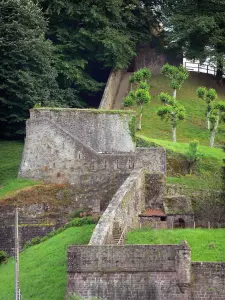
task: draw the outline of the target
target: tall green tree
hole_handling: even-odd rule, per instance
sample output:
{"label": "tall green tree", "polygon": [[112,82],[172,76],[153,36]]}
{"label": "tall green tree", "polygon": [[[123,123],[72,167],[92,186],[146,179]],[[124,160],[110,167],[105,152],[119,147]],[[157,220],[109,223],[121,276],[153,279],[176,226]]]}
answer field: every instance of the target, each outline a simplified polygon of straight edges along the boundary
{"label": "tall green tree", "polygon": [[85,0],[81,1],[75,0],[63,0],[59,1],[51,0],[39,0],[49,20],[49,28],[46,36],[51,39],[56,47],[57,51],[57,69],[59,73],[58,81],[61,88],[71,88],[75,91],[77,97],[88,99],[104,87],[101,83],[104,81],[101,74],[104,70],[117,69],[122,69],[127,67],[136,53],[136,45],[140,43],[147,43],[151,40],[152,34],[152,29],[157,27],[159,23],[161,14],[156,5],[162,0],[145,0],[141,1],[137,0]]}
{"label": "tall green tree", "polygon": [[161,73],[170,79],[170,85],[173,90],[173,98],[176,99],[177,93],[177,89],[180,89],[185,80],[187,79],[189,75],[189,71],[182,65],[181,65],[178,67],[170,65],[168,63],[164,65],[161,70]]}
{"label": "tall green tree", "polygon": [[30,0],[6,0],[0,2],[0,55],[1,59],[0,70],[0,136],[14,136],[24,134],[24,120],[28,118],[29,108],[33,107],[36,103],[48,104],[49,102],[54,103],[58,98],[58,88],[56,80],[57,73],[53,66],[53,48],[51,43],[45,39],[46,28],[47,24],[40,9]]}
{"label": "tall green tree", "polygon": [[167,30],[168,41],[171,47],[172,46],[180,47],[187,58],[192,59],[198,59],[203,62],[208,57],[217,64],[217,75],[218,79],[221,79],[224,71],[225,33],[225,0],[181,0],[177,1],[171,0],[165,0],[162,6],[164,13],[164,25]]}
{"label": "tall green tree", "polygon": [[199,99],[201,99],[205,101],[207,106],[206,113],[206,128],[209,129],[210,129],[210,116],[212,108],[213,102],[217,99],[217,95],[216,90],[211,88],[207,90],[207,88],[205,87],[199,87],[197,90],[197,94]]}
{"label": "tall green tree", "polygon": [[170,122],[172,126],[172,141],[175,143],[177,141],[176,136],[176,132],[177,126],[181,120],[184,120],[186,115],[186,109],[176,100],[167,94],[167,96],[164,92],[159,95],[159,98],[164,105],[165,103],[165,105],[159,108],[157,112],[158,116],[160,116],[162,120],[165,120]]}

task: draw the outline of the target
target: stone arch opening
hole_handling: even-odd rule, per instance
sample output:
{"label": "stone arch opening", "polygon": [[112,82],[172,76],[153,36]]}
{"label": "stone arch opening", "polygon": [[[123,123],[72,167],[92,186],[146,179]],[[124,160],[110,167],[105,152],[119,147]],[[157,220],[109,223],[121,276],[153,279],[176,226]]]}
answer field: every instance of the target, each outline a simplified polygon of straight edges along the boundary
{"label": "stone arch opening", "polygon": [[178,218],[180,219],[176,220],[174,225],[176,225],[173,227],[178,228],[185,228],[185,222],[183,218]]}

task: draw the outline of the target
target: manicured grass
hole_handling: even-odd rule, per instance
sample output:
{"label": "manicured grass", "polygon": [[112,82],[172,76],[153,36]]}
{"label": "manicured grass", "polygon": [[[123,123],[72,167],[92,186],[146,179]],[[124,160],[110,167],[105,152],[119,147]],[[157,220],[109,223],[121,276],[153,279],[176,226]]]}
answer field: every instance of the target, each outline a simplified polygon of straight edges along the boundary
{"label": "manicured grass", "polygon": [[[222,185],[224,185],[221,175],[223,163],[223,159],[225,159],[225,153],[222,149],[218,148],[212,148],[208,146],[199,145],[199,152],[201,155],[201,159],[199,163],[195,172],[190,175],[183,176],[177,177],[167,177],[167,183],[178,184],[185,185],[193,190],[198,189],[221,189]],[[185,156],[187,152],[189,147],[189,143],[173,143],[169,141],[149,138],[140,134],[136,135],[150,145],[161,146],[175,154],[181,154]]]}
{"label": "manicured grass", "polygon": [[22,155],[23,147],[24,146],[23,142],[17,141],[8,141],[0,140],[0,185],[1,185],[5,184],[8,180],[15,179],[17,178],[18,170]]}
{"label": "manicured grass", "polygon": [[[88,244],[95,225],[87,225],[80,227],[73,227],[67,229],[61,233],[38,245],[30,247],[20,254],[20,282],[22,297],[23,300],[60,300],[64,299],[66,288],[67,252],[68,245],[77,244]],[[7,264],[0,267],[0,300],[9,300],[13,299],[14,295],[13,287],[14,283],[14,260],[11,258]]]}
{"label": "manicured grass", "polygon": [[[181,89],[177,92],[177,100],[181,102],[185,106],[187,115],[186,119],[180,123],[177,129],[177,140],[180,142],[184,142],[188,143],[194,139],[198,139],[202,145],[209,145],[210,131],[206,129],[206,121],[205,114],[206,106],[203,100],[199,100],[196,95],[196,91],[199,86],[205,86],[209,88],[211,87],[216,89],[219,95],[219,100],[225,100],[225,92],[224,87],[217,86],[215,77],[203,74],[190,73],[190,76]],[[156,111],[161,104],[158,98],[159,92],[167,92],[171,94],[172,91],[169,85],[169,80],[162,75],[152,77],[150,91],[152,98],[150,103],[144,106],[143,114],[142,129],[140,134],[156,139],[167,140],[172,141],[171,125],[158,117]],[[223,144],[225,140],[225,125],[221,124],[219,131],[216,137],[215,144]]]}
{"label": "manicured grass", "polygon": [[192,261],[219,262],[225,262],[225,229],[185,229],[163,230],[141,229],[128,233],[127,236],[126,243],[129,244],[180,244],[181,241],[186,240],[188,243],[192,251]]}
{"label": "manicured grass", "polygon": [[19,141],[6,141],[0,140],[0,199],[11,194],[16,191],[20,189],[40,183],[36,181],[25,179],[17,178],[19,166],[21,161],[22,154],[24,143]]}
{"label": "manicured grass", "polygon": [[0,188],[0,200],[7,196],[7,197],[12,195],[17,191],[24,188],[31,186],[37,185],[40,184],[40,181],[35,181],[27,179],[19,178],[18,179],[14,179],[10,180],[4,185]]}

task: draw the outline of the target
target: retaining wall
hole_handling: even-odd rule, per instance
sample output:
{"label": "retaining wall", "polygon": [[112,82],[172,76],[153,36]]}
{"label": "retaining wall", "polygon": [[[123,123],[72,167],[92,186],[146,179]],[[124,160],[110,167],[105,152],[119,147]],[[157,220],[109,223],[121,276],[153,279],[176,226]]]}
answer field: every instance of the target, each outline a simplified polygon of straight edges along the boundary
{"label": "retaining wall", "polygon": [[104,93],[102,97],[102,99],[100,103],[99,109],[112,109],[113,104],[117,94],[124,71],[122,70],[115,70],[111,72],[105,88]]}
{"label": "retaining wall", "polygon": [[[151,172],[160,172],[165,173],[166,167],[166,157],[164,149],[154,148],[135,148],[130,133],[129,122],[134,115],[127,113],[123,114],[111,112],[102,113],[97,111],[65,110],[53,110],[42,109],[31,111],[31,117],[27,124],[27,134],[19,176],[27,178],[42,179],[47,182],[54,183],[69,183],[78,187],[95,186],[101,184],[106,184],[115,179],[118,174],[128,174],[134,169],[138,169],[144,167]],[[110,128],[109,132],[106,128]]]}
{"label": "retaining wall", "polygon": [[126,299],[133,300],[188,300],[188,287],[190,283],[190,249],[185,243],[182,245],[139,245],[115,246],[70,246],[68,252],[68,273],[67,290],[68,294],[75,293],[79,294],[84,297],[88,297],[95,296],[105,300],[122,300]]}
{"label": "retaining wall", "polygon": [[139,227],[139,221],[138,214],[142,212],[145,208],[145,175],[143,169],[139,170],[134,170],[118,190],[105,211],[103,215],[99,221],[94,231],[89,244],[92,245],[104,245],[113,243],[113,232],[114,230],[118,231],[122,233],[125,228],[129,229]]}
{"label": "retaining wall", "polygon": [[225,299],[225,263],[208,263],[204,262],[202,263],[198,262],[196,263],[192,263],[192,298],[190,299],[197,300],[220,300]]}

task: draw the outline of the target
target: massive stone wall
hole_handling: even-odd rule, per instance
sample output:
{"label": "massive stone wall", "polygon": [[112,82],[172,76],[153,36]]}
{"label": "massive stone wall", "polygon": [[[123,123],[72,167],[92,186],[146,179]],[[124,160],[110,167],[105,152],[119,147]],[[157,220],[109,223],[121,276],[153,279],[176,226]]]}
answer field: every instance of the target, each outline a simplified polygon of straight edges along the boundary
{"label": "massive stone wall", "polygon": [[197,300],[220,300],[225,299],[225,263],[210,263],[202,262],[204,263],[197,262],[199,263],[192,263],[192,298],[190,299]]}
{"label": "massive stone wall", "polygon": [[100,220],[97,225],[94,231],[90,241],[90,245],[99,245],[114,244],[114,231],[122,233],[126,229],[135,228],[139,226],[139,221],[138,214],[144,210],[145,206],[145,175],[143,169],[139,170],[134,170],[119,189],[108,206]]}
{"label": "massive stone wall", "polygon": [[181,245],[138,245],[116,246],[70,246],[68,252],[68,275],[67,290],[68,294],[73,293],[86,297],[96,296],[105,300],[122,300],[126,299],[135,300],[188,300],[188,287],[190,283],[190,248],[185,244]]}
{"label": "massive stone wall", "polygon": [[99,109],[112,109],[113,104],[117,94],[124,71],[122,70],[115,70],[111,72],[105,88],[105,90],[100,104]]}
{"label": "massive stone wall", "polygon": [[68,183],[76,185],[80,187],[89,185],[94,186],[100,183],[103,185],[111,181],[119,174],[129,174],[132,170],[144,167],[151,172],[161,172],[165,173],[166,165],[164,149],[149,148],[135,148],[130,133],[129,122],[134,115],[127,113],[104,112],[99,111],[73,110],[58,110],[36,109],[31,111],[31,118],[27,122],[27,133],[25,145],[19,176],[27,178],[42,179],[47,182],[58,183]]}

